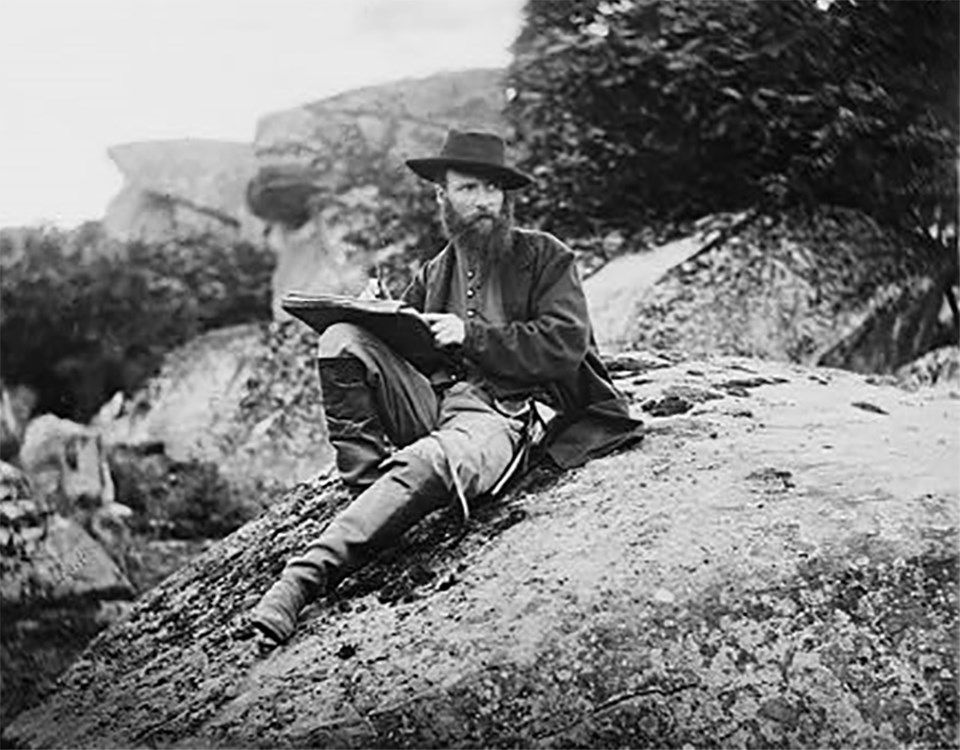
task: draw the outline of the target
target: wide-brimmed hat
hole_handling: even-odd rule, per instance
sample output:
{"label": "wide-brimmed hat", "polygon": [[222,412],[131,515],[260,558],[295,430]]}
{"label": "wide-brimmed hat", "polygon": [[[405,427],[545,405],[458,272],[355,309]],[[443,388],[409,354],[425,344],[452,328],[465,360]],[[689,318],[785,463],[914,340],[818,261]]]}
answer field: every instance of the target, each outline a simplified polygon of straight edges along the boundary
{"label": "wide-brimmed hat", "polygon": [[430,181],[443,184],[447,170],[451,169],[493,180],[505,190],[522,188],[532,183],[533,179],[528,175],[505,164],[505,148],[503,139],[492,133],[450,130],[439,157],[406,160],[406,164],[418,175]]}

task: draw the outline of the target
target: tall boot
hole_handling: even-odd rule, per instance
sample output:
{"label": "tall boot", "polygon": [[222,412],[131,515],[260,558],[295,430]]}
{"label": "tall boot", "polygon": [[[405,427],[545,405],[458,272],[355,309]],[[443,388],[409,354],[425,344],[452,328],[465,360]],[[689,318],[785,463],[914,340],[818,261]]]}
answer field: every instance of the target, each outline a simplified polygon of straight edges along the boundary
{"label": "tall boot", "polygon": [[338,471],[345,483],[354,486],[370,486],[380,474],[378,467],[391,451],[372,391],[366,380],[366,368],[360,360],[350,356],[318,359],[318,366],[329,438],[335,450]]}
{"label": "tall boot", "polygon": [[402,534],[432,512],[446,505],[448,493],[439,479],[425,462],[403,458],[394,460],[390,471],[365,490],[333,520],[303,555],[290,561],[279,579],[260,601],[251,614],[251,624],[276,642],[284,642],[293,634],[300,611],[313,599],[332,589],[345,577],[370,562],[381,552],[398,540]]}
{"label": "tall boot", "polygon": [[292,560],[285,568],[281,576],[260,600],[250,615],[251,626],[278,643],[287,641],[294,632],[299,613],[306,605],[327,591],[325,568]]}

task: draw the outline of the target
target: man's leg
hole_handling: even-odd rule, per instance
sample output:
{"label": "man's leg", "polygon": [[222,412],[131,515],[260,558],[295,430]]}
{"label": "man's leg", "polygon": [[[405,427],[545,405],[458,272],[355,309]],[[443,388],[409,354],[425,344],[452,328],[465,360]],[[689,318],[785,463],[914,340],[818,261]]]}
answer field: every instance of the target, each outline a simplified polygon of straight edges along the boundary
{"label": "man's leg", "polygon": [[[331,587],[343,577],[339,572],[363,556],[362,550],[354,550],[356,540],[371,539],[371,545],[408,517],[407,506],[415,506],[406,493],[414,482],[409,469],[395,471],[388,479],[382,476],[381,464],[390,454],[390,443],[405,446],[436,427],[439,403],[427,378],[377,338],[358,326],[344,323],[329,327],[321,337],[318,349],[318,365],[330,440],[336,451],[338,471],[346,484],[367,488],[328,528],[306,555],[290,560],[277,582],[266,593],[251,615],[253,625],[279,642],[291,636],[299,612],[305,604]],[[406,465],[402,460],[394,466]]]}
{"label": "man's leg", "polygon": [[344,323],[329,327],[321,337],[318,349],[318,366],[330,441],[336,452],[338,470],[345,483],[362,487],[369,486],[379,475],[379,465],[391,452],[391,444],[398,446],[409,444],[429,431],[436,424],[438,404],[428,379],[379,339],[356,325]]}
{"label": "man's leg", "polygon": [[305,554],[289,562],[280,581],[275,586],[280,606],[264,609],[262,604],[254,614],[254,623],[276,640],[284,641],[293,633],[298,612],[309,599],[336,585],[344,577],[369,562],[428,514],[445,506],[458,485],[470,500],[491,488],[509,463],[519,438],[520,424],[497,413],[477,391],[466,384],[459,384],[450,389],[441,409],[438,429],[397,452],[387,461],[386,473],[342,511],[310,546]]}

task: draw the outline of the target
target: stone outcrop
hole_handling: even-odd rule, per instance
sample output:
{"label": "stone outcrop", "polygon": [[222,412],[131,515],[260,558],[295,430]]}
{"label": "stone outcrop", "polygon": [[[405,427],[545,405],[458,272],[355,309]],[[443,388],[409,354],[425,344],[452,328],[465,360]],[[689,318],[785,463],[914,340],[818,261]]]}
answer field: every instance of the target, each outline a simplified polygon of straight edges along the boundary
{"label": "stone outcrop", "polygon": [[85,599],[132,599],[134,594],[131,584],[117,564],[97,541],[79,523],[53,513],[46,519],[42,535],[31,548],[26,558],[8,566],[0,580],[0,597],[8,617],[13,617],[12,608],[16,606],[33,607],[43,604],[63,603]]}
{"label": "stone outcrop", "polygon": [[411,192],[415,181],[403,165],[404,159],[438,151],[448,127],[478,127],[506,131],[501,112],[505,101],[500,70],[467,70],[363,88],[260,118],[253,144],[191,139],[122,144],[108,150],[126,182],[107,210],[103,226],[112,237],[160,242],[200,234],[212,234],[226,241],[267,242],[279,255],[274,283],[275,313],[285,319],[278,302],[286,291],[356,292],[365,284],[368,265],[377,258],[396,251],[396,247],[370,247],[355,240],[357,232],[379,233],[385,203],[394,199],[398,185]]}
{"label": "stone outcrop", "polygon": [[778,216],[728,217],[725,231],[708,223],[709,230],[644,253],[617,257],[585,282],[601,346],[613,352],[623,346],[682,351],[692,354],[735,354],[846,368],[861,372],[890,372],[943,343],[942,313],[944,290],[956,281],[956,271],[933,249],[884,229],[867,216],[848,209],[822,207],[813,213],[794,211]]}
{"label": "stone outcrop", "polygon": [[116,501],[116,492],[111,470],[100,432],[96,429],[48,414],[44,414],[28,422],[18,460],[29,476],[36,499],[61,517],[77,524],[96,539],[116,561],[124,562],[129,537],[127,521],[131,515],[130,508]]}
{"label": "stone outcrop", "polygon": [[111,146],[107,153],[124,178],[123,187],[110,203],[103,219],[103,228],[111,236],[121,240],[137,240],[160,243],[200,235],[214,235],[228,241],[261,242],[264,225],[246,206],[246,187],[257,168],[252,144],[191,138],[177,140],[128,143]]}
{"label": "stone outcrop", "polygon": [[231,484],[249,495],[252,506],[267,499],[255,496],[261,490],[290,487],[331,468],[332,452],[326,437],[321,398],[313,361],[314,335],[302,331],[301,323],[290,323],[283,327],[252,324],[216,330],[202,335],[167,356],[160,373],[128,402],[108,404],[95,421],[110,449],[122,446],[147,451],[158,449],[175,462],[212,462]]}
{"label": "stone outcrop", "polygon": [[26,473],[8,463],[0,462],[0,597],[7,617],[11,617],[14,608],[43,606],[77,600],[132,598],[132,588],[122,571],[97,540],[93,538],[78,520],[57,513],[49,499],[36,492],[35,487]]}
{"label": "stone outcrop", "polygon": [[110,147],[108,154],[124,177],[124,185],[108,206],[103,222],[104,229],[115,238],[159,243],[191,236],[212,234],[228,241],[262,242],[263,222],[247,209],[245,197],[247,184],[257,170],[252,144],[199,139],[176,140],[127,143]]}
{"label": "stone outcrop", "polygon": [[100,434],[96,429],[49,414],[44,414],[28,422],[19,456],[20,462],[31,478],[37,490],[57,511],[66,516],[72,516],[86,509],[98,508],[115,501],[115,489]]}
{"label": "stone outcrop", "polygon": [[911,390],[926,387],[945,388],[960,390],[960,346],[952,345],[937,348],[910,362],[898,368],[895,374],[896,381],[904,387]]}
{"label": "stone outcrop", "polygon": [[732,228],[743,225],[749,218],[748,214],[705,216],[688,236],[655,246],[649,250],[621,253],[597,269],[583,269],[587,277],[584,286],[597,343],[605,352],[615,352],[630,348],[639,328],[647,323],[636,317],[636,311],[657,283],[664,279],[668,272],[719,243],[730,234]]}
{"label": "stone outcrop", "polygon": [[440,513],[372,567],[344,583],[333,598],[308,608],[291,643],[264,656],[243,635],[244,616],[290,555],[301,548],[349,497],[332,479],[307,484],[138,600],[130,614],[91,644],[43,703],[21,714],[4,732],[5,741],[22,747],[185,746],[221,747],[628,746],[951,746],[957,744],[957,524],[960,397],[942,387],[908,392],[849,372],[740,358],[681,359],[626,353],[610,365],[650,429],[643,444],[559,476],[541,467],[497,504],[478,506],[469,527],[461,530],[456,512]]}
{"label": "stone outcrop", "polygon": [[[0,672],[3,676],[3,689],[0,693],[0,725],[5,726],[9,717],[36,700],[79,653],[78,642],[86,644],[93,635],[119,616],[134,594],[130,581],[102,546],[76,521],[56,514],[43,498],[35,495],[29,477],[19,468],[0,461],[0,654]],[[84,634],[75,640],[70,637],[79,630]]]}

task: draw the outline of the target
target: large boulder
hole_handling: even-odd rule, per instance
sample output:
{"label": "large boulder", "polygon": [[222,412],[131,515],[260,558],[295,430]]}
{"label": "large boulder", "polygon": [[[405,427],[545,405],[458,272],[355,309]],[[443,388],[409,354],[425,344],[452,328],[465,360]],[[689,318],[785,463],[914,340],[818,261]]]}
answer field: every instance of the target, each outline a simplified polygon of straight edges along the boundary
{"label": "large boulder", "polygon": [[890,372],[943,343],[943,328],[940,324],[945,289],[956,282],[956,273],[943,252],[882,227],[867,216],[849,209],[822,207],[813,212],[797,210],[776,216],[728,217],[726,231],[708,223],[710,229],[641,254],[619,256],[587,280],[586,288],[591,307],[596,310],[597,335],[602,347],[612,352],[624,346],[682,351],[693,354],[736,354],[847,368],[862,372]]}
{"label": "large boulder", "polygon": [[356,90],[261,118],[257,125],[255,144],[258,171],[248,188],[248,200],[252,210],[269,224],[268,238],[279,254],[274,283],[274,300],[279,315],[279,301],[287,291],[356,293],[365,285],[368,267],[391,248],[370,248],[354,239],[361,234],[377,235],[386,204],[397,199],[396,194],[416,192],[416,180],[404,165],[404,159],[438,152],[449,127],[474,127],[506,132],[506,124],[501,112],[506,102],[501,70],[471,70],[400,81]]}
{"label": "large boulder", "polygon": [[123,240],[136,240],[158,243],[199,235],[214,235],[228,241],[261,242],[264,225],[247,207],[245,197],[247,184],[256,172],[256,161],[251,144],[198,139],[181,139],[166,141],[133,142],[109,147],[108,154],[124,177],[124,184],[107,208],[102,225],[110,236]]}
{"label": "large boulder", "polygon": [[610,365],[650,429],[642,445],[559,475],[540,468],[497,504],[480,506],[462,535],[456,511],[441,513],[378,563],[345,583],[333,600],[311,606],[291,643],[264,656],[242,634],[243,617],[289,557],[312,538],[349,495],[331,480],[307,484],[138,600],[129,616],[94,641],[46,700],[8,725],[4,740],[19,747],[179,746],[183,747],[744,746],[851,747],[954,746],[957,742],[957,520],[960,398],[945,389],[900,390],[848,372],[739,358],[669,359],[632,353]]}
{"label": "large boulder", "polygon": [[55,514],[42,498],[35,495],[29,477],[19,468],[0,461],[0,655],[0,672],[3,676],[3,688],[0,692],[0,727],[24,707],[36,702],[97,632],[120,616],[134,594],[130,581],[102,546],[76,521]]}
{"label": "large boulder", "polygon": [[913,390],[926,387],[944,388],[955,390],[960,390],[960,346],[954,345],[936,348],[916,359],[898,368],[895,374],[896,381],[904,387]]}
{"label": "large boulder", "polygon": [[404,159],[438,151],[448,127],[488,127],[505,133],[507,127],[501,112],[506,101],[501,70],[485,69],[446,73],[363,88],[260,118],[253,144],[194,139],[129,143],[111,147],[107,152],[124,176],[124,185],[107,209],[103,228],[117,239],[162,242],[197,235],[212,235],[224,241],[266,242],[279,256],[273,285],[276,317],[286,319],[279,302],[288,290],[356,293],[364,286],[370,264],[397,251],[395,238],[384,247],[357,240],[359,233],[375,237],[382,229],[385,205],[412,191],[415,181],[403,165]]}
{"label": "large boulder", "polygon": [[15,467],[0,461],[0,598],[7,616],[12,616],[14,610],[82,600],[132,598],[133,592],[129,581],[113,559],[79,522],[56,513],[43,496],[37,496],[28,476]]}
{"label": "large boulder", "polygon": [[584,286],[596,340],[604,352],[616,352],[630,348],[639,328],[647,322],[638,319],[636,311],[654,287],[672,270],[723,241],[735,227],[742,226],[749,218],[749,214],[720,215],[705,217],[695,224],[690,234],[643,251],[621,253],[597,269],[584,268],[586,279]]}
{"label": "large boulder", "polygon": [[160,371],[141,391],[125,403],[121,397],[106,406],[94,421],[111,450],[124,447],[148,453],[160,450],[172,461],[213,463],[221,475],[248,498],[249,505],[263,504],[271,490],[285,489],[330,469],[333,453],[328,441],[313,357],[316,336],[295,322],[284,325],[251,324],[209,331],[168,355]]}
{"label": "large boulder", "polygon": [[[26,429],[19,460],[29,477],[38,501],[92,536],[125,571],[129,540],[128,521],[131,515],[131,508],[116,501],[115,484],[101,435],[97,429],[49,414],[44,414],[30,421]],[[67,534],[73,534],[72,529],[63,528],[60,535]],[[62,546],[69,547],[71,542],[64,542]]]}
{"label": "large boulder", "polygon": [[39,493],[44,497],[63,515],[70,516],[111,503],[116,499],[112,477],[103,447],[100,433],[94,428],[49,414],[44,414],[30,421],[27,426],[19,457],[22,465],[32,479]]}

